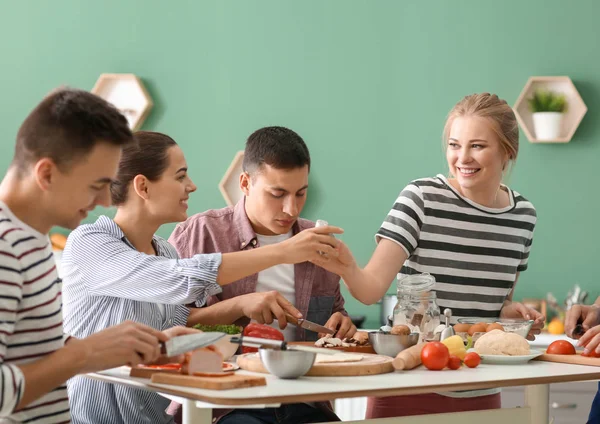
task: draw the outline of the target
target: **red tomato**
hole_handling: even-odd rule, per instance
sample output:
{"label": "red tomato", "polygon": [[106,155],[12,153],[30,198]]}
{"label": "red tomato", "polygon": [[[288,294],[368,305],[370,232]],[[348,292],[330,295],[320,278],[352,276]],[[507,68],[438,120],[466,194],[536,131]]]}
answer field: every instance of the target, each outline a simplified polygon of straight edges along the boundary
{"label": "red tomato", "polygon": [[[284,341],[283,333],[276,329],[264,324],[251,323],[245,327],[243,331],[244,336]],[[258,349],[256,348],[246,346],[242,346],[242,353],[258,352]]]}
{"label": "red tomato", "polygon": [[463,362],[464,362],[467,367],[471,368],[475,368],[480,364],[481,360],[480,356],[476,353],[475,352],[471,352],[466,355]]}
{"label": "red tomato", "polygon": [[581,355],[585,357],[598,358],[600,358],[600,354],[594,350],[587,353],[588,354],[582,352],[582,354]]}
{"label": "red tomato", "polygon": [[550,344],[547,350],[547,354],[568,355],[572,355],[576,354],[575,347],[569,342],[565,340],[556,340]]}
{"label": "red tomato", "polygon": [[449,368],[452,370],[456,370],[460,368],[461,364],[461,359],[454,355],[449,356],[448,367]]}
{"label": "red tomato", "polygon": [[440,370],[444,369],[447,365],[449,360],[449,350],[443,343],[439,342],[428,342],[424,347],[421,353],[421,360],[424,365],[430,370]]}

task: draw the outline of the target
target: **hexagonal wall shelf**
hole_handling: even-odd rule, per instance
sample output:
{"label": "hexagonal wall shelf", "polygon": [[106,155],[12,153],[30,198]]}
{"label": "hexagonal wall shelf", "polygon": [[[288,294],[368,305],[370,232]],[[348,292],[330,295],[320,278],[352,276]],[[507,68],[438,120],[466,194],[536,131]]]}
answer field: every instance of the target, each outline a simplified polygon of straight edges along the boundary
{"label": "hexagonal wall shelf", "polygon": [[148,115],[153,106],[153,102],[142,82],[135,74],[101,74],[94,87],[91,92],[103,98],[117,107],[126,118],[132,131],[139,129]]}
{"label": "hexagonal wall shelf", "polygon": [[[587,107],[583,101],[579,93],[570,78],[566,76],[540,76],[536,77],[530,77],[522,91],[513,108],[518,121],[526,136],[530,142],[550,142],[565,143],[570,141],[587,111]],[[532,114],[529,109],[527,100],[532,97],[535,91],[541,89],[548,90],[566,95],[567,105],[567,109],[563,118],[561,130],[559,137],[551,140],[540,140],[536,138],[533,123]]]}
{"label": "hexagonal wall shelf", "polygon": [[231,206],[237,203],[244,195],[239,186],[239,175],[243,172],[242,165],[244,154],[243,150],[236,153],[236,154],[233,160],[224,175],[219,184],[219,188],[228,206]]}

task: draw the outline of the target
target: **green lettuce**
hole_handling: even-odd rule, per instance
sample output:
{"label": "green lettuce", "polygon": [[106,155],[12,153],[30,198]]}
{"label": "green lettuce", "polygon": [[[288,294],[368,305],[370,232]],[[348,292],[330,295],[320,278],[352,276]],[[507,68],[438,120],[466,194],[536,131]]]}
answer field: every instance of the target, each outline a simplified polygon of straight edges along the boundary
{"label": "green lettuce", "polygon": [[242,334],[242,327],[235,325],[214,325],[197,324],[193,328],[200,330],[204,332],[221,332],[232,335],[238,334]]}

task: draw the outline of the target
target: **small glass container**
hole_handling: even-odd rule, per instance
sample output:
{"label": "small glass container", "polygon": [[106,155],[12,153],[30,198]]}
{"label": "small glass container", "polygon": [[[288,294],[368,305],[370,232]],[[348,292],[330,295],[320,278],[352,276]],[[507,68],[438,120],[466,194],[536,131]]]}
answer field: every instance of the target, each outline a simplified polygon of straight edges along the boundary
{"label": "small glass container", "polygon": [[422,274],[409,275],[398,280],[397,289],[397,293],[398,301],[394,309],[393,316],[393,325],[406,325],[410,327],[412,331],[421,333],[420,340],[433,340],[435,330],[440,324],[440,310],[436,300],[436,293],[433,289],[435,286],[435,278],[427,272]]}

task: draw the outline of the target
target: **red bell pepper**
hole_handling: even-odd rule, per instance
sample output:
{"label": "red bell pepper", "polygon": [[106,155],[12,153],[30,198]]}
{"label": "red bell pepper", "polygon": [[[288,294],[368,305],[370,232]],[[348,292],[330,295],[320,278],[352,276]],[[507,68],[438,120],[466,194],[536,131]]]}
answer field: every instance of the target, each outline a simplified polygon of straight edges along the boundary
{"label": "red bell pepper", "polygon": [[[284,337],[282,332],[274,328],[264,324],[251,323],[245,327],[243,332],[243,336],[259,338],[284,341]],[[257,348],[242,346],[242,353],[258,352]]]}

